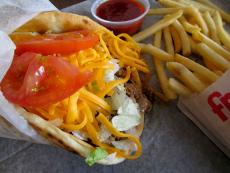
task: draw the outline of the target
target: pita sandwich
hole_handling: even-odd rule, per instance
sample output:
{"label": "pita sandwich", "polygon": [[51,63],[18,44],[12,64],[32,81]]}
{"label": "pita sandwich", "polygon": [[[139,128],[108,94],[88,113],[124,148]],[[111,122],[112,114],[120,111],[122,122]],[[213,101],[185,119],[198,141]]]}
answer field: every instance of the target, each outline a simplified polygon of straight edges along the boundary
{"label": "pita sandwich", "polygon": [[[123,34],[116,36],[110,31],[87,17],[74,14],[54,11],[46,12],[40,14],[19,28],[13,33],[10,36],[17,46],[18,42],[21,38],[27,38],[34,37],[46,35],[55,35],[85,30],[98,36],[98,42],[91,47],[83,49],[79,51],[64,55],[66,61],[81,70],[86,68],[93,74],[89,82],[64,99],[60,100],[54,104],[38,107],[20,105],[12,102],[20,113],[37,132],[52,143],[69,151],[85,157],[88,164],[98,163],[106,165],[111,165],[119,163],[127,159],[137,159],[141,154],[142,146],[139,138],[142,133],[144,122],[144,114],[150,107],[150,103],[142,92],[142,84],[138,73],[149,73],[148,66],[141,57],[140,52],[140,48],[136,42],[127,34]],[[56,58],[61,54],[54,52]],[[2,90],[4,96],[8,99],[3,89]]]}

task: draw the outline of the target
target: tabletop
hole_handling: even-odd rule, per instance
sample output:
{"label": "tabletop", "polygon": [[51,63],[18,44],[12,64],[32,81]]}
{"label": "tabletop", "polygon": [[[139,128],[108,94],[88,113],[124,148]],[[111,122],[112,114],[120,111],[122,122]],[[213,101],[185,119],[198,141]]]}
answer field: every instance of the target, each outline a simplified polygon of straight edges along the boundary
{"label": "tabletop", "polygon": [[69,6],[75,4],[79,3],[85,0],[50,0],[50,2],[51,2],[59,9],[61,9]]}
{"label": "tabletop", "polygon": [[[74,172],[93,173],[137,173],[147,172],[150,173],[230,173],[230,159],[225,156],[223,152],[218,149],[189,119],[181,113],[177,114],[174,112],[178,112],[175,102],[166,104],[159,102],[155,103],[152,112],[148,115],[152,116],[146,116],[145,127],[142,138],[143,140],[152,139],[148,143],[153,143],[153,147],[145,143],[143,147],[143,154],[139,159],[132,161],[126,161],[118,165],[108,166],[96,165],[92,167],[88,167],[80,156],[75,155],[62,149],[56,147],[31,143],[29,142],[0,138],[0,173],[60,173],[70,173]],[[51,0],[59,9],[78,3],[83,0]],[[230,11],[229,0],[215,0],[224,6],[226,5],[228,10]],[[69,11],[69,9],[64,9],[64,11]],[[160,109],[162,113],[158,113]],[[75,5],[71,7],[74,9]],[[151,129],[151,132],[147,129]]]}

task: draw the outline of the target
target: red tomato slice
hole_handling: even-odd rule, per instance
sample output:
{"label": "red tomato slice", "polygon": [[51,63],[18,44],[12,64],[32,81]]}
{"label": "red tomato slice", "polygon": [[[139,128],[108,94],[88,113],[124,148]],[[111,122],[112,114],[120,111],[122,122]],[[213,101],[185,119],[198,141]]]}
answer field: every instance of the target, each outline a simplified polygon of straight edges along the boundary
{"label": "red tomato slice", "polygon": [[4,95],[10,102],[26,107],[41,107],[50,105],[62,100],[66,98],[71,95],[87,83],[90,79],[92,75],[90,72],[80,72],[77,68],[66,61],[63,58],[54,56],[42,56],[38,54],[32,53],[25,53],[20,56],[15,56],[14,60],[10,68],[1,83],[1,89]]}
{"label": "red tomato slice", "polygon": [[20,55],[25,52],[30,52],[41,53],[42,55],[63,54],[61,55],[69,54],[93,47],[94,46],[99,42],[99,39],[97,35],[86,30],[81,30],[79,31],[69,32],[65,33],[55,34],[33,35],[25,34],[12,35],[12,39],[13,39],[16,45],[16,55]]}

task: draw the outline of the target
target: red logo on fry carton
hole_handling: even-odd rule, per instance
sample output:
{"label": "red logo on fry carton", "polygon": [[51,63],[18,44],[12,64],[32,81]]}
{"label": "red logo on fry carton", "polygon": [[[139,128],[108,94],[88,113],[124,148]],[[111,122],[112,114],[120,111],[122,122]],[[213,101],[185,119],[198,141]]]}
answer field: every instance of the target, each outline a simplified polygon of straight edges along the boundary
{"label": "red logo on fry carton", "polygon": [[[208,99],[208,103],[211,107],[213,112],[218,115],[218,116],[224,123],[227,119],[228,121],[228,116],[226,116],[230,114],[225,115],[227,114],[223,111],[226,109],[229,111],[230,111],[230,92],[227,93],[223,95],[219,92],[217,91],[215,91],[209,95]],[[217,103],[218,102],[220,103]]]}

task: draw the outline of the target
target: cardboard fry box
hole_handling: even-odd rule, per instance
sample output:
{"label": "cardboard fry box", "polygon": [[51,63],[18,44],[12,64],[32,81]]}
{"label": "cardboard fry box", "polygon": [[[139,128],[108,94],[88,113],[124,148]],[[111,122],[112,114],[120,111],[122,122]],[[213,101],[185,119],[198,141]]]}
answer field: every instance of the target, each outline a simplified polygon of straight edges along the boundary
{"label": "cardboard fry box", "polygon": [[230,70],[229,70],[214,83],[207,88],[200,94],[194,94],[188,98],[180,97],[178,104],[179,109],[199,127],[229,158],[230,156],[230,87],[229,83],[230,77]]}

